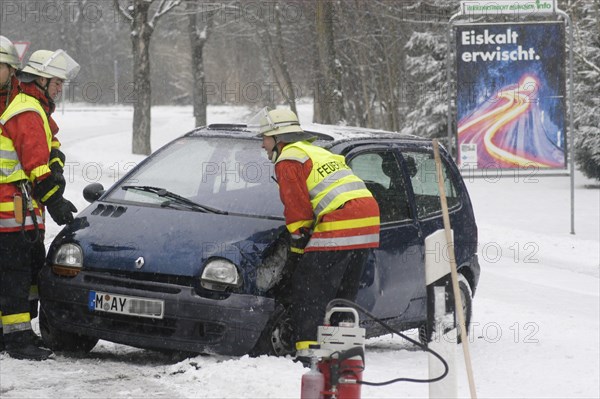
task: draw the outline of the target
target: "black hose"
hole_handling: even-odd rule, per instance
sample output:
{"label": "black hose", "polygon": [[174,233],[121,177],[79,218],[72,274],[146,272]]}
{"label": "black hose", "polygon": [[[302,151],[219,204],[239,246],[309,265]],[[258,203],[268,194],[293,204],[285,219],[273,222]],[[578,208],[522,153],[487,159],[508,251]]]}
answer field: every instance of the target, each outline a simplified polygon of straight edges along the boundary
{"label": "black hose", "polygon": [[391,333],[396,334],[408,341],[419,347],[425,351],[430,353],[440,360],[444,366],[445,370],[440,376],[434,378],[426,379],[402,378],[398,378],[381,382],[370,382],[361,380],[357,380],[355,383],[372,386],[383,386],[398,382],[432,383],[439,381],[446,377],[449,371],[449,366],[443,357],[425,345],[420,343],[397,331],[359,305],[349,300],[343,299],[333,299],[327,306],[328,310],[337,305],[342,305],[354,308],[378,323]]}

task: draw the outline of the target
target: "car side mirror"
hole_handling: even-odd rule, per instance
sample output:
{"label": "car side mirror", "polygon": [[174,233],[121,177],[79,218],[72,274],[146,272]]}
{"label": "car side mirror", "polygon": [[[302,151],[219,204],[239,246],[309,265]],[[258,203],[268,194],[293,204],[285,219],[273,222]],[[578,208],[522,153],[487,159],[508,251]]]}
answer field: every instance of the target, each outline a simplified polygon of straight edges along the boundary
{"label": "car side mirror", "polygon": [[103,185],[99,183],[92,183],[88,185],[83,189],[83,196],[85,200],[91,203],[95,202],[97,200],[103,195],[105,191]]}

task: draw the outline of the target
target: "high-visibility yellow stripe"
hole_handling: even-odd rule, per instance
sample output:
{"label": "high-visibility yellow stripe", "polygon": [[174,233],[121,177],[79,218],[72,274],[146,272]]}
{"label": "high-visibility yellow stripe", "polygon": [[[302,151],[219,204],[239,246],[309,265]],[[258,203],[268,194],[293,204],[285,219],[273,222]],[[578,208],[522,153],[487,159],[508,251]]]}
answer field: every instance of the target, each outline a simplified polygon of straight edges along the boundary
{"label": "high-visibility yellow stripe", "polygon": [[293,253],[302,254],[304,254],[304,249],[294,247],[290,247],[290,251]]}
{"label": "high-visibility yellow stripe", "polygon": [[2,318],[2,322],[4,326],[8,326],[13,324],[26,323],[31,321],[30,315],[27,311],[27,313],[22,313],[10,315],[3,315]]}
{"label": "high-visibility yellow stripe", "polygon": [[357,228],[372,226],[378,226],[380,223],[380,217],[368,217],[366,218],[337,221],[327,222],[321,223],[317,225],[314,231],[317,232],[333,231],[346,229]]}
{"label": "high-visibility yellow stripe", "polygon": [[[0,212],[10,212],[14,211],[14,201],[10,201],[12,202],[0,202]],[[34,208],[38,208],[38,205],[36,201],[34,199],[33,202]]]}
{"label": "high-visibility yellow stripe", "polygon": [[49,165],[52,165],[53,163],[57,163],[62,167],[64,168],[64,163],[59,159],[61,158],[55,157],[49,161]]}
{"label": "high-visibility yellow stripe", "polygon": [[303,227],[311,228],[313,224],[313,220],[301,220],[287,225],[287,228],[290,233],[294,232]]}
{"label": "high-visibility yellow stripe", "polygon": [[14,211],[14,202],[12,201],[10,202],[4,202],[0,203],[0,212],[10,212]]}
{"label": "high-visibility yellow stripe", "polygon": [[43,198],[41,198],[42,203],[45,203],[55,192],[59,190],[59,186],[57,185],[56,185],[50,190],[49,190]]}
{"label": "high-visibility yellow stripe", "polygon": [[41,176],[46,175],[44,174],[50,173],[50,169],[48,165],[44,164],[33,169],[30,175],[30,181],[32,181],[32,182]]}

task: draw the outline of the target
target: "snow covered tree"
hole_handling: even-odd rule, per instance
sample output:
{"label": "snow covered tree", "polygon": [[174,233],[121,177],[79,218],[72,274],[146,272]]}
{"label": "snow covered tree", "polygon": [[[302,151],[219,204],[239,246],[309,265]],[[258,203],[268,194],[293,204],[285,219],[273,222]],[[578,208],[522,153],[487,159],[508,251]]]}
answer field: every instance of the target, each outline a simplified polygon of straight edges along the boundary
{"label": "snow covered tree", "polygon": [[570,1],[563,5],[566,12],[570,14],[575,28],[574,52],[575,66],[574,122],[576,135],[575,140],[574,156],[578,167],[587,177],[600,180],[600,115],[598,111],[600,107],[600,2],[581,1]]}
{"label": "snow covered tree", "polygon": [[[458,1],[436,1],[432,3],[418,1],[409,9],[414,30],[405,47],[408,53],[406,63],[406,70],[410,71],[405,80],[406,84],[403,90],[409,109],[402,132],[415,134],[427,137],[435,137],[443,139],[447,137],[447,91],[446,60],[447,42],[446,33],[447,21],[452,14],[457,11]],[[418,25],[420,19],[422,23]]]}
{"label": "snow covered tree", "polygon": [[[150,155],[151,151],[151,104],[150,59],[150,41],[158,19],[180,4],[181,0],[127,0],[126,4],[121,4],[120,0],[113,0],[115,8],[130,22],[133,59],[133,68],[134,88],[136,99],[134,106],[132,148],[134,154]],[[153,3],[159,3],[151,16],[150,9]]]}

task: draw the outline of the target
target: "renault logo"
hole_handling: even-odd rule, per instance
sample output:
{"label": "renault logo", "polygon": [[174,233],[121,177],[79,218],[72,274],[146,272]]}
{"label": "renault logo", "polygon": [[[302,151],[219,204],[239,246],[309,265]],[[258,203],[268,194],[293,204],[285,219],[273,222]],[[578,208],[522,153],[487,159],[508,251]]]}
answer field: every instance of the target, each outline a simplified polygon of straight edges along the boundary
{"label": "renault logo", "polygon": [[145,262],[143,257],[138,257],[135,262],[135,266],[137,269],[141,269],[143,266]]}

